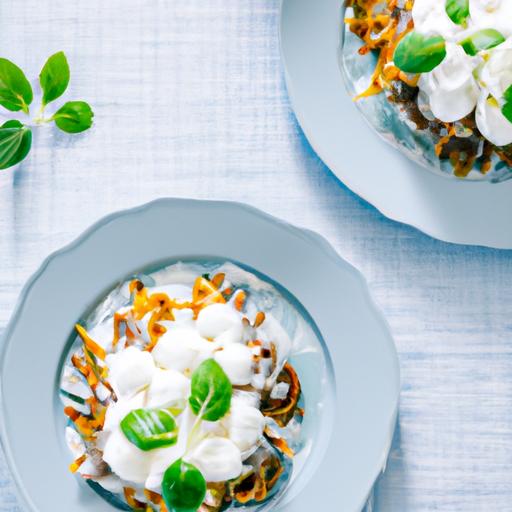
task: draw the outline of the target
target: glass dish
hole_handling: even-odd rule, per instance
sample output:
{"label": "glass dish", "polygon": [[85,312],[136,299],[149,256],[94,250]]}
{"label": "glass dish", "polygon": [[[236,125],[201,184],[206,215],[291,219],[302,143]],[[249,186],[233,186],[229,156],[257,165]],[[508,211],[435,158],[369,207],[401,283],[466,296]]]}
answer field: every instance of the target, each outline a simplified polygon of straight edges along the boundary
{"label": "glass dish", "polygon": [[[245,312],[250,319],[259,311],[270,313],[284,329],[293,343],[288,361],[297,372],[302,390],[299,406],[306,411],[302,420],[292,419],[288,427],[277,432],[287,440],[287,444],[296,453],[292,459],[285,457],[268,442],[262,439],[259,452],[279,456],[284,472],[263,501],[259,502],[253,500],[244,505],[236,503],[225,505],[220,510],[239,510],[249,512],[271,511],[286,491],[301,473],[311,452],[317,443],[318,423],[323,421],[326,411],[332,410],[334,406],[322,391],[325,385],[332,386],[332,377],[329,373],[330,364],[326,346],[312,320],[305,310],[291,294],[265,277],[228,262],[191,260],[178,262],[155,269],[149,269],[132,277],[141,281],[149,290],[172,285],[192,286],[198,276],[225,274],[231,288],[245,291],[248,297]],[[99,324],[111,318],[115,311],[130,304],[129,279],[107,294],[90,313],[86,314],[82,322],[89,333]],[[64,406],[77,407],[77,403],[70,399],[70,378],[81,377],[71,363],[71,356],[78,353],[82,344],[78,335],[71,343],[70,348],[64,359],[61,375],[62,386],[59,393]],[[87,478],[86,483],[104,499],[119,509],[131,510],[122,493],[106,490],[95,479]],[[143,497],[142,490],[137,488],[138,495]],[[274,421],[271,428],[277,428]],[[249,464],[251,457],[243,464]],[[123,484],[132,487],[129,482]],[[67,426],[73,425],[70,421]]]}
{"label": "glass dish", "polygon": [[[368,123],[381,137],[408,157],[434,173],[450,178],[461,179],[454,174],[454,167],[448,158],[440,158],[436,155],[435,146],[439,139],[435,139],[431,132],[426,130],[418,130],[408,114],[395,103],[388,101],[388,92],[383,92],[375,95],[355,100],[357,107]],[[358,50],[362,45],[361,39],[349,30],[343,20],[351,8],[343,7],[342,12],[341,28],[340,65],[348,93],[353,98],[367,89],[371,83],[377,62],[377,54],[370,52],[364,56],[359,54]],[[512,178],[512,169],[494,153],[492,157],[490,170],[484,174],[480,170],[480,162],[478,158],[474,166],[464,179],[468,181],[498,183]],[[480,156],[483,149],[483,142],[479,146]],[[466,131],[465,136],[471,136]],[[465,134],[463,129],[460,134]]]}

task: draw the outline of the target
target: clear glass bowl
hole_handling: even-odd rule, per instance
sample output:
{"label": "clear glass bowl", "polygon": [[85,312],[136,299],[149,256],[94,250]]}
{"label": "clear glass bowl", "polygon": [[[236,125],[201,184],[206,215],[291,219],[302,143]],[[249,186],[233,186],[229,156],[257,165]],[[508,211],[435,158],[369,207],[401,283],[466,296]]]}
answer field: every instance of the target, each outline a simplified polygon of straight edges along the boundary
{"label": "clear glass bowl", "polygon": [[[436,141],[427,130],[418,130],[405,112],[401,111],[399,107],[388,100],[385,92],[370,97],[357,100],[357,107],[376,132],[389,143],[398,149],[408,157],[436,174],[455,179],[461,179],[454,175],[453,167],[448,159],[440,159],[435,152]],[[353,98],[367,89],[371,82],[371,78],[377,62],[377,55],[371,52],[363,57],[358,51],[362,44],[361,39],[350,31],[342,20],[342,32],[340,54],[340,64],[348,92]],[[491,169],[486,174],[480,173],[478,161],[465,179],[471,181],[484,181],[494,183],[502,182],[512,178],[512,168],[493,154]],[[343,21],[346,9],[343,9]]]}
{"label": "clear glass bowl", "polygon": [[[287,439],[296,456],[291,460],[282,456],[268,443],[262,444],[261,448],[272,451],[280,458],[284,471],[278,483],[262,503],[250,502],[245,505],[235,504],[221,510],[237,510],[241,512],[264,512],[273,510],[277,503],[290,494],[296,495],[307,480],[299,477],[307,467],[310,453],[323,441],[319,438],[319,426],[334,406],[331,400],[335,393],[325,393],[325,386],[334,387],[332,365],[327,348],[315,323],[300,303],[285,289],[267,277],[238,263],[233,264],[224,260],[182,260],[176,262],[168,262],[155,268],[146,269],[132,277],[139,279],[147,286],[162,286],[168,284],[192,284],[196,277],[206,274],[226,273],[226,278],[237,289],[245,289],[248,293],[247,314],[252,317],[258,310],[270,312],[288,334],[294,343],[288,360],[298,374],[301,385],[302,395],[299,404],[306,412],[300,426],[299,436],[294,435]],[[80,319],[88,330],[112,315],[114,311],[131,303],[128,288],[129,279],[99,299],[98,303]],[[108,491],[94,480],[87,480],[87,484],[104,499],[120,510],[131,510],[122,495]],[[71,343],[60,372],[62,383],[66,372],[76,373],[70,361],[71,357],[83,344],[77,336]],[[64,405],[75,405],[61,389],[60,398]],[[285,437],[291,433],[279,428],[279,433]]]}

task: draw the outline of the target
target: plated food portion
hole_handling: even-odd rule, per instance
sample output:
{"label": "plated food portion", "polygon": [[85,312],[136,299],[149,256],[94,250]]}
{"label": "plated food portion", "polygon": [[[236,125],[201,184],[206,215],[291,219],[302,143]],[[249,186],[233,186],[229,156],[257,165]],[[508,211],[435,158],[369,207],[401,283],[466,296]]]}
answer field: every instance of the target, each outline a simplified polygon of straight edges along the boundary
{"label": "plated food portion", "polygon": [[[300,470],[309,445],[302,425],[307,415],[299,374],[291,361],[300,347],[314,347],[313,332],[298,309],[270,283],[230,263],[187,262],[175,264],[153,273],[136,277],[110,293],[84,322],[76,325],[77,337],[63,367],[59,392],[69,421],[65,431],[66,442],[73,455],[71,469],[114,505],[143,511],[214,512],[236,508],[259,511],[276,502]],[[302,462],[294,463],[298,454],[302,455]]]}
{"label": "plated food portion", "polygon": [[[126,461],[135,453],[144,459],[155,450],[172,450],[180,445],[181,419],[180,402],[182,377],[190,379],[190,396],[181,402],[193,422],[198,418],[190,401],[194,388],[194,374],[202,363],[213,358],[232,384],[231,405],[225,416],[215,422],[203,418],[196,433],[201,436],[207,431],[236,446],[242,457],[242,476],[249,475],[237,492],[238,503],[224,499],[221,508],[308,512],[335,503],[339,511],[360,512],[385,464],[396,422],[400,384],[398,359],[389,328],[371,298],[364,278],[319,235],[290,225],[249,206],[231,202],[164,199],[107,216],[66,247],[48,257],[24,287],[13,315],[3,334],[0,356],[0,435],[6,459],[17,486],[23,510],[34,512],[112,512],[114,506],[129,511],[128,499],[140,500],[144,512],[167,507],[161,494],[141,483],[127,482],[112,472],[102,456],[101,444],[108,413],[126,437]],[[165,434],[142,432],[131,418],[124,425],[131,439],[153,448],[145,452],[128,439],[120,424],[131,411],[116,410],[113,392],[126,393],[130,388],[109,381],[107,359],[116,361],[128,338],[142,328],[135,349],[142,353],[153,335],[172,333],[174,321],[194,328],[209,344],[213,335],[199,332],[198,315],[222,304],[242,320],[243,333],[255,332],[263,348],[276,344],[269,360],[261,350],[249,385],[232,383],[229,366],[214,357],[194,359],[190,374],[177,368],[172,386],[153,389],[152,396],[171,394],[173,410],[153,418],[164,426]],[[221,301],[207,306],[172,310],[176,320],[126,317],[126,323],[114,315],[129,313],[122,308],[146,310],[143,289],[148,297],[164,292],[170,300],[192,302],[194,287],[198,295]],[[239,397],[262,414],[266,423],[254,453],[246,459],[241,442],[252,442],[257,411],[226,434],[231,409]],[[274,387],[263,385],[260,375],[267,360],[292,367],[299,382],[280,370]],[[180,458],[198,469],[192,473],[194,493],[208,469],[206,452]],[[236,332],[219,320],[220,342],[227,347]],[[257,473],[266,460],[280,462],[275,483],[270,472]],[[192,339],[180,365],[200,351]],[[175,435],[171,420],[178,426],[176,445],[154,448],[152,443],[171,442]],[[209,482],[201,510],[212,510]],[[78,323],[84,328],[87,347],[74,326]],[[226,389],[216,377],[207,388]],[[37,421],[27,421],[27,397],[35,397],[30,403],[30,417]],[[144,380],[148,375],[140,370],[129,373]],[[161,375],[152,350],[155,367],[148,372]],[[283,440],[295,455],[287,457]],[[128,250],[118,250],[135,236]],[[239,345],[250,346],[243,334]],[[217,415],[226,406],[221,398]],[[139,389],[135,379],[124,380]],[[274,375],[272,363],[265,375]],[[302,390],[297,402],[297,382]],[[172,463],[162,469],[162,478]],[[75,452],[70,454],[65,439]]]}
{"label": "plated food portion", "polygon": [[348,0],[345,15],[346,32],[342,51],[343,67],[350,89],[362,111],[379,132],[414,158],[429,167],[463,178],[501,181],[512,177],[512,3],[508,0]]}

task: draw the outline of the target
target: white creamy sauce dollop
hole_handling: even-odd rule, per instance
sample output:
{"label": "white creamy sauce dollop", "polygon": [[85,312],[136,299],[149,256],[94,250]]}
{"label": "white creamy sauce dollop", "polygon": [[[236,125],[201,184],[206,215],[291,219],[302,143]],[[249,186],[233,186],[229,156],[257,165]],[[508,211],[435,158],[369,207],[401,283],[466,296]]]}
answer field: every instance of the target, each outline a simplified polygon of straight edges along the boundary
{"label": "white creamy sauce dollop", "polygon": [[248,405],[241,399],[234,399],[231,408],[229,415],[223,421],[228,431],[230,439],[235,443],[242,452],[248,451],[257,444],[265,426],[265,419],[260,410],[255,407]]}
{"label": "white creamy sauce dollop", "polygon": [[470,114],[474,109],[480,93],[480,89],[473,75],[475,58],[469,56],[459,44],[447,43],[447,57],[431,72],[420,75],[419,87],[429,98],[429,102],[432,113],[439,119],[445,122],[454,122],[463,118]]}
{"label": "white creamy sauce dollop", "polygon": [[254,373],[254,366],[253,355],[251,349],[245,345],[241,344],[229,344],[216,352],[214,358],[220,365],[232,383],[233,384],[243,386],[251,383]]}
{"label": "white creamy sauce dollop", "polygon": [[134,394],[148,386],[151,382],[156,369],[152,355],[148,352],[142,351],[134,347],[129,347],[117,353],[108,355],[106,361],[109,371],[109,381],[119,400],[126,397],[131,398]]}
{"label": "white creamy sauce dollop", "polygon": [[[431,110],[435,117],[444,122],[454,122],[463,118],[476,109],[476,117],[477,127],[484,137],[497,146],[512,144],[512,125],[501,112],[504,101],[504,93],[512,84],[512,0],[470,0],[470,17],[465,28],[453,23],[446,13],[446,0],[415,0],[412,11],[415,31],[427,35],[441,35],[447,42],[447,57],[439,66],[429,73],[422,74],[418,86],[428,99]],[[498,30],[507,40],[493,49],[482,51],[475,57],[468,56],[458,43],[479,30],[490,28]]]}
{"label": "white creamy sauce dollop", "polygon": [[207,482],[222,482],[236,478],[241,475],[243,466],[240,451],[236,444],[228,438],[213,437],[204,439],[199,444],[186,459],[200,469],[200,470]]}
{"label": "white creamy sauce dollop", "polygon": [[453,38],[463,30],[460,26],[454,23],[449,17],[446,12],[446,0],[415,0],[413,5],[412,12],[415,30],[423,34],[437,34],[449,39]]}

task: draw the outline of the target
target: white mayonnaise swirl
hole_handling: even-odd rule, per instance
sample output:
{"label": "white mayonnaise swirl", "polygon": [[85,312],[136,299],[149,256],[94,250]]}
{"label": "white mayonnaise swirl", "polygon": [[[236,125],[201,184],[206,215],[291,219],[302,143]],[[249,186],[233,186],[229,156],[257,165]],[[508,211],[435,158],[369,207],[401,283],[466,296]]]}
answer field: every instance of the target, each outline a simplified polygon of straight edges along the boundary
{"label": "white mayonnaise swirl", "polygon": [[440,35],[448,39],[452,39],[463,30],[460,26],[455,24],[449,17],[446,12],[446,0],[415,0],[412,9],[412,13],[414,24],[414,29],[418,32],[428,35]]}
{"label": "white mayonnaise swirl", "polygon": [[452,122],[462,119],[471,113],[475,108],[480,92],[478,85],[473,75],[476,58],[468,56],[461,46],[453,43],[446,43],[447,57],[431,72],[420,75],[419,87],[429,98],[430,107],[433,114],[443,122]]}
{"label": "white mayonnaise swirl", "polygon": [[224,482],[238,477],[242,472],[242,465],[241,454],[239,449],[234,442],[229,439],[218,437],[211,437],[203,440],[186,459],[200,469],[200,470],[207,482]]}
{"label": "white mayonnaise swirl", "polygon": [[155,369],[153,358],[149,352],[144,352],[139,350],[134,347],[129,347],[116,354],[111,354],[107,356],[106,361],[109,371],[109,380],[118,398],[130,398],[136,393],[146,387],[151,383]]}

